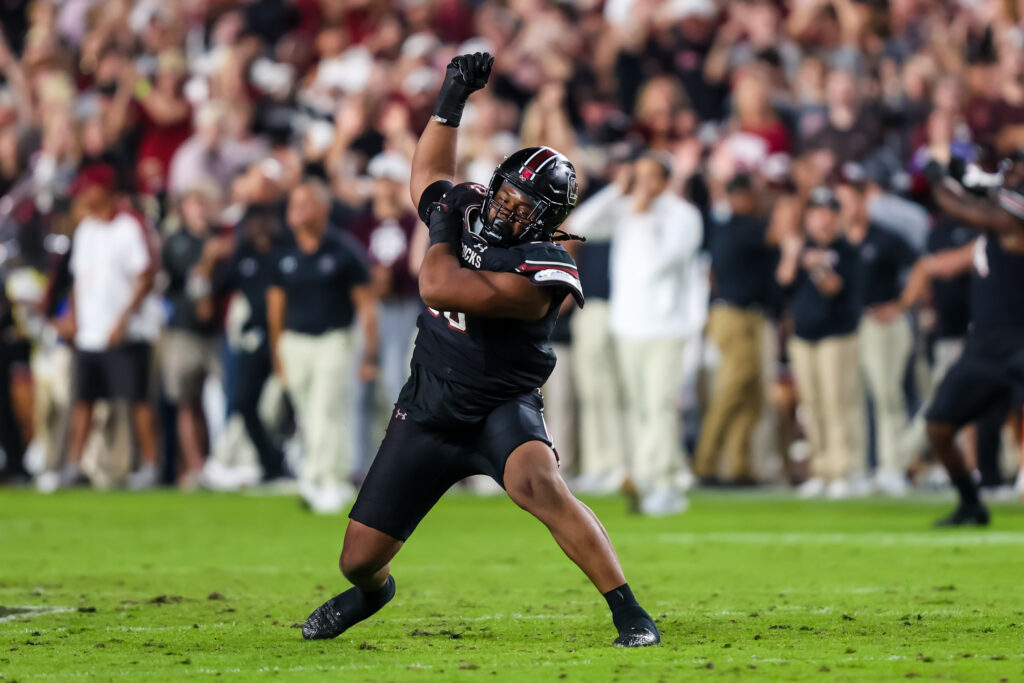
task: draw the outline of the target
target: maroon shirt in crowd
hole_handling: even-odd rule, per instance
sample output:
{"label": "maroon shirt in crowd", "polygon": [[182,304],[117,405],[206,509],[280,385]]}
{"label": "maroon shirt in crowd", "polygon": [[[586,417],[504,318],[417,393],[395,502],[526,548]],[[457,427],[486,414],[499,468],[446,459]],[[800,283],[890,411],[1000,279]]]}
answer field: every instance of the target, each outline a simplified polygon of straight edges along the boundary
{"label": "maroon shirt in crowd", "polygon": [[418,296],[418,280],[409,270],[409,250],[418,220],[415,214],[411,212],[403,214],[396,219],[378,220],[368,209],[352,220],[349,226],[349,231],[366,249],[373,266],[383,266],[389,268],[391,273],[391,286],[384,299],[400,299]]}

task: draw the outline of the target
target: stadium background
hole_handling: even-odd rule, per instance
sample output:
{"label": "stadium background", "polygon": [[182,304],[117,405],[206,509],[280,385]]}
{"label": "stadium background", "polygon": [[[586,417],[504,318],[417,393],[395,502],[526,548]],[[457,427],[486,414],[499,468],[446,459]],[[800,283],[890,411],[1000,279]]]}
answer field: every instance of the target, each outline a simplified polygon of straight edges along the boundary
{"label": "stadium background", "polygon": [[[162,246],[196,214],[214,256],[228,257],[238,222],[252,204],[281,204],[303,176],[323,177],[333,192],[332,224],[342,231],[363,224],[369,261],[383,277],[382,304],[409,304],[418,236],[400,231],[374,245],[375,206],[395,198],[399,217],[413,210],[403,186],[412,153],[451,55],[486,50],[497,56],[491,84],[472,98],[459,132],[459,178],[484,183],[502,156],[524,145],[547,144],[569,155],[580,173],[582,202],[626,176],[622,169],[643,152],[660,151],[671,172],[668,189],[701,210],[703,247],[687,264],[685,359],[676,386],[681,484],[687,486],[720,355],[705,330],[710,303],[727,282],[711,277],[714,236],[730,219],[729,190],[749,182],[761,217],[786,234],[800,234],[803,202],[813,187],[855,181],[867,190],[870,218],[923,257],[941,217],[920,174],[928,158],[962,157],[990,171],[1024,144],[1024,9],[1012,0],[965,2],[618,0],[472,2],[460,0],[50,1],[0,2],[5,47],[0,50],[0,256],[5,295],[0,365],[0,427],[7,480],[51,490],[63,481],[73,362],[66,321],[67,261],[77,221],[74,182],[103,165],[115,169],[117,190]],[[685,657],[665,648],[657,666],[699,668],[716,659],[700,634],[706,622],[717,635],[768,610],[793,583],[805,582],[812,594],[795,600],[807,623],[780,621],[743,634],[751,639],[794,629],[794,641],[757,645],[759,657],[786,661],[785,647],[800,647],[800,677],[846,665],[858,676],[908,675],[934,663],[963,678],[983,671],[1019,676],[1014,643],[1011,566],[1020,559],[1021,519],[1016,505],[998,508],[999,531],[987,541],[917,534],[937,510],[933,492],[946,486],[922,448],[901,451],[900,474],[918,490],[911,502],[797,503],[778,493],[811,478],[809,449],[786,342],[792,330],[785,298],[764,314],[761,416],[747,469],[715,471],[704,484],[761,484],[767,494],[697,493],[687,516],[657,520],[630,519],[615,500],[595,499],[614,537],[625,535],[624,562],[648,592],[661,590],[657,611],[686,614],[676,643],[700,653]],[[61,493],[51,497],[2,490],[3,601],[23,610],[0,615],[10,646],[0,669],[62,677],[72,647],[46,663],[27,640],[56,641],[81,628],[92,665],[112,676],[135,670],[129,653],[146,643],[139,630],[108,634],[125,623],[79,624],[90,611],[36,615],[54,606],[124,612],[166,593],[186,600],[159,613],[157,626],[174,633],[186,621],[228,623],[200,600],[216,590],[251,607],[269,590],[276,621],[298,621],[312,587],[290,576],[298,597],[229,567],[209,589],[201,577],[218,571],[204,524],[219,519],[241,559],[276,533],[291,540],[276,552],[308,555],[317,543],[317,563],[302,561],[305,583],[328,582],[342,517],[309,518],[291,498]],[[232,373],[244,334],[236,295],[218,301],[217,329],[201,333],[222,363],[203,386],[201,455],[226,464],[204,480],[195,461],[182,456],[177,407],[167,397],[167,329],[185,289],[163,262],[152,374],[162,485],[235,489],[251,480],[255,458],[239,420],[226,414],[238,378]],[[943,300],[927,293],[897,315],[910,329],[895,420],[913,444],[913,415],[928,395],[929,372],[939,362]],[[541,537],[496,502],[458,498],[441,506],[432,541],[403,561],[452,568],[457,548],[474,548],[456,513],[484,518],[526,552]],[[570,318],[558,345],[560,366],[548,391],[548,416],[569,475],[586,474],[580,416],[590,396],[570,371],[577,344]],[[122,405],[101,410],[83,461],[86,482],[101,489],[122,486],[140,458]],[[369,461],[392,393],[384,366],[374,384],[352,374],[335,378],[354,399],[346,423],[355,479]],[[963,440],[978,458],[991,498],[1005,497],[1020,465],[1019,405]],[[302,466],[302,444],[280,388],[269,384],[262,415],[295,470]],[[499,555],[485,542],[473,557],[490,580],[528,582],[526,558]],[[879,470],[877,419],[860,424],[863,447],[851,453],[853,476]],[[490,673],[485,661],[461,657],[455,637],[437,646],[460,676]],[[381,626],[386,646],[367,642],[367,667],[419,625]],[[438,596],[425,607],[410,599],[397,607],[410,619],[449,610]],[[593,680],[635,663],[594,658],[587,670]],[[531,610],[565,599],[562,594],[523,588]],[[917,626],[920,638],[898,653],[887,632]],[[237,651],[196,655],[212,662],[236,669],[245,657]],[[389,651],[386,666],[408,667],[437,654],[424,650],[411,659]],[[544,637],[562,642],[561,620],[542,617]],[[991,570],[988,587],[964,588],[960,578]],[[853,359],[868,366],[889,350],[875,345]],[[463,616],[490,615],[488,601],[475,597]],[[114,636],[118,662],[103,660],[100,645]],[[589,280],[614,289],[603,268],[592,267]],[[836,647],[816,660],[815,633]],[[608,258],[599,244],[587,244],[592,265]],[[575,570],[565,562],[549,573],[553,584]],[[122,559],[106,558],[90,537],[108,543]],[[266,560],[268,578],[288,571],[279,560]],[[835,550],[836,565],[808,568]],[[737,655],[734,674],[755,665]],[[424,569],[414,580],[429,584],[438,578]],[[901,288],[912,271],[912,261],[896,277]],[[748,541],[735,540],[759,514]],[[951,643],[958,627],[971,647]],[[733,594],[730,604],[701,604]],[[764,550],[775,542],[794,554]],[[530,611],[504,602],[510,615]],[[487,594],[479,576],[468,584]]]}

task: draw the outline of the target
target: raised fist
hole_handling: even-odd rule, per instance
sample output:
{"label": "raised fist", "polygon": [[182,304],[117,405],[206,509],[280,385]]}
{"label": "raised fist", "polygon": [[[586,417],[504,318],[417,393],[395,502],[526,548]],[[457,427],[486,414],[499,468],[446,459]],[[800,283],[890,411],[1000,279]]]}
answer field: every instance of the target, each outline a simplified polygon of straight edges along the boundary
{"label": "raised fist", "polygon": [[495,60],[489,53],[479,53],[461,55],[453,58],[446,69],[445,84],[457,83],[464,87],[469,94],[483,88],[487,83]]}
{"label": "raised fist", "polygon": [[494,60],[489,53],[475,53],[454,57],[447,67],[445,77],[436,102],[434,111],[435,121],[455,128],[459,125],[466,100],[474,92],[484,87],[489,79]]}

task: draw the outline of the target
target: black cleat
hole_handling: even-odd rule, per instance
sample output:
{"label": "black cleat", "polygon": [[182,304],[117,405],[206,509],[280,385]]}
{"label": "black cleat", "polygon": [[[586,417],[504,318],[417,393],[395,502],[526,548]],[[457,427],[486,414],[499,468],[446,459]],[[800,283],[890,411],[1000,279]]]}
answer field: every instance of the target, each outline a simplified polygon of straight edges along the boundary
{"label": "black cleat", "polygon": [[613,612],[613,621],[619,633],[619,637],[614,640],[614,645],[620,647],[644,647],[660,643],[660,634],[657,627],[647,612],[640,605],[635,604],[624,609]]}
{"label": "black cleat", "polygon": [[979,502],[972,505],[961,504],[948,516],[937,521],[934,525],[937,528],[965,526],[988,526],[990,522],[990,516],[988,510],[982,503]]}
{"label": "black cleat", "polygon": [[303,638],[307,640],[332,639],[337,637],[356,624],[374,614],[393,598],[395,591],[395,582],[393,577],[389,576],[384,587],[374,593],[367,594],[353,587],[329,600],[315,610],[307,619],[302,628]]}
{"label": "black cleat", "polygon": [[642,623],[634,624],[622,630],[619,635],[615,640],[613,644],[618,647],[644,647],[659,644],[661,639],[659,631],[652,621],[648,621],[646,624]]}
{"label": "black cleat", "polygon": [[315,610],[307,619],[302,628],[303,638],[307,640],[328,639],[334,638],[340,635],[352,625],[351,620],[346,618],[339,605],[341,595],[329,600]]}

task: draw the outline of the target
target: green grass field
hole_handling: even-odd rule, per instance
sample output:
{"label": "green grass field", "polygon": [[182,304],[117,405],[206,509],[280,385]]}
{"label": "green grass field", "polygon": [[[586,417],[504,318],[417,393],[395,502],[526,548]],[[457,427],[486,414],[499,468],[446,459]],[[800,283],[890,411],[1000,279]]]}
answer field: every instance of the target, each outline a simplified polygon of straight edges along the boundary
{"label": "green grass field", "polygon": [[663,646],[639,650],[610,648],[614,634],[603,600],[561,553],[544,528],[506,500],[448,496],[427,518],[393,564],[399,593],[383,612],[334,641],[303,642],[297,625],[321,602],[346,586],[335,567],[345,519],[311,517],[291,499],[165,492],[148,494],[73,492],[49,496],[6,489],[0,499],[0,680],[253,680],[307,680],[666,681],[716,679],[891,680],[913,677],[997,682],[1024,678],[1024,508],[1017,504],[996,505],[991,530],[931,531],[928,523],[949,508],[949,501],[806,503],[771,495],[697,494],[684,516],[655,520],[627,516],[618,499],[589,500],[614,539],[634,591],[662,627]]}

